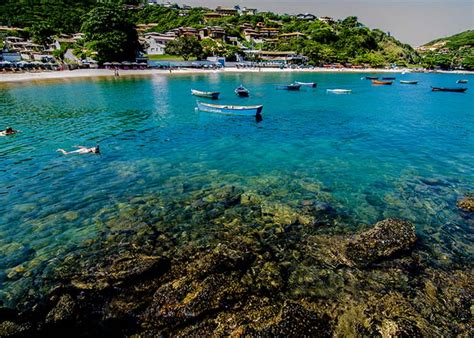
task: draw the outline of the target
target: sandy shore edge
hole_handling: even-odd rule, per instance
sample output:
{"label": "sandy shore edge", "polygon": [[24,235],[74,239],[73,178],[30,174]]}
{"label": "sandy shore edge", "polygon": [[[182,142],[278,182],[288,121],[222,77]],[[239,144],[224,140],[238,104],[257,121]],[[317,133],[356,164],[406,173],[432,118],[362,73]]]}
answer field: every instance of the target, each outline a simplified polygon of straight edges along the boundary
{"label": "sandy shore edge", "polygon": [[[194,74],[239,73],[331,73],[402,73],[404,70],[378,69],[351,69],[347,68],[337,69],[318,68],[310,69],[284,69],[270,68],[252,69],[230,68],[226,68],[219,70],[185,69],[173,70],[170,74],[169,70],[148,69],[144,70],[120,70],[120,76],[142,76],[165,75]],[[114,71],[106,69],[79,69],[81,70],[40,72],[34,73],[27,72],[23,73],[0,74],[0,83],[29,82],[49,80],[54,80],[83,78],[114,77]],[[457,71],[451,71],[449,72],[439,72],[439,73],[462,74],[474,74],[473,72]]]}

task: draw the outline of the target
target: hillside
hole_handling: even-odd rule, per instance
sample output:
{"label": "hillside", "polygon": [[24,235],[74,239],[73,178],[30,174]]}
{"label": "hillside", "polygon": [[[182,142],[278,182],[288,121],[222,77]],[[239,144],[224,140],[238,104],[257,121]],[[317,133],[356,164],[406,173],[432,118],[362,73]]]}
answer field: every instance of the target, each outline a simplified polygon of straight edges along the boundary
{"label": "hillside", "polygon": [[430,68],[434,68],[438,67],[442,69],[457,69],[474,70],[474,30],[469,30],[452,36],[436,39],[418,48],[418,50],[422,57],[423,62]]}
{"label": "hillside", "polygon": [[[260,49],[270,51],[291,51],[305,56],[310,64],[317,65],[328,63],[362,64],[377,67],[393,65],[405,66],[419,62],[419,55],[410,45],[403,44],[393,37],[380,30],[373,30],[358,21],[356,17],[351,16],[343,20],[335,20],[326,17],[320,18],[313,16],[308,18],[264,12],[259,12],[250,14],[220,15],[214,10],[207,8],[182,8],[176,6],[145,5],[142,1],[116,1],[114,6],[124,13],[120,17],[124,20],[128,20],[137,27],[150,25],[150,29],[138,32],[142,35],[147,32],[165,33],[183,27],[190,27],[198,30],[207,27],[217,27],[223,30],[225,36],[221,38],[205,38],[195,35],[202,45],[193,52],[195,57],[205,57],[209,55],[232,56],[246,49]],[[0,26],[13,26],[25,29],[19,33],[24,37],[44,45],[53,41],[52,37],[64,34],[68,35],[79,32],[84,28],[84,21],[94,9],[105,5],[103,0],[83,0],[77,1],[69,0],[55,1],[29,0],[5,0],[0,3]],[[98,42],[90,39],[81,45],[69,46],[77,50],[93,50]],[[100,44],[105,48],[108,40],[101,40]],[[121,59],[119,55],[114,55],[116,60]]]}

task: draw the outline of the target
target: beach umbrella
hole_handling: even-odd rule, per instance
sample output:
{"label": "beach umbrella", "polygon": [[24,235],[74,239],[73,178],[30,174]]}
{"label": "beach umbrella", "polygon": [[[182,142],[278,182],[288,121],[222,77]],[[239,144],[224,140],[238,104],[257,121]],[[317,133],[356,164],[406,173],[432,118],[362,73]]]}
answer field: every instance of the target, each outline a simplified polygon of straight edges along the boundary
{"label": "beach umbrella", "polygon": [[120,66],[122,64],[118,62],[112,62],[112,65],[116,66]]}
{"label": "beach umbrella", "polygon": [[110,62],[106,62],[102,65],[107,66],[109,66],[113,64]]}
{"label": "beach umbrella", "polygon": [[131,65],[131,62],[125,61],[124,61],[120,64],[127,66]]}

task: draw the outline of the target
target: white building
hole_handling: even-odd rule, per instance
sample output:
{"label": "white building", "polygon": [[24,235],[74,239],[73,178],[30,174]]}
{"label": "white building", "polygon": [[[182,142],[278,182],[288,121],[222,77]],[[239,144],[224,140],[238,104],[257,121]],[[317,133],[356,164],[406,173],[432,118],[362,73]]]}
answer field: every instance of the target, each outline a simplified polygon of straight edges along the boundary
{"label": "white building", "polygon": [[147,33],[149,34],[145,34],[145,40],[147,48],[146,49],[148,55],[164,55],[165,53],[166,45],[171,41],[175,40],[176,36],[175,35],[167,34]]}

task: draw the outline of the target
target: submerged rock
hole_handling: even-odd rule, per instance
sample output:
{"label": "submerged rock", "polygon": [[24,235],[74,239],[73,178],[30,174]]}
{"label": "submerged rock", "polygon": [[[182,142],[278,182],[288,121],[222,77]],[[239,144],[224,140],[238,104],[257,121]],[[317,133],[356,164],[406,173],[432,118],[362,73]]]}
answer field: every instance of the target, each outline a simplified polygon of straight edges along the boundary
{"label": "submerged rock", "polygon": [[406,221],[394,219],[386,219],[375,224],[375,226],[371,229],[356,235],[353,239],[349,240],[345,248],[345,256],[356,264],[363,265],[368,265],[382,259],[387,258],[401,251],[410,249],[417,240],[414,225]]}
{"label": "submerged rock", "polygon": [[474,196],[467,196],[457,202],[457,207],[461,209],[466,212],[474,212]]}

